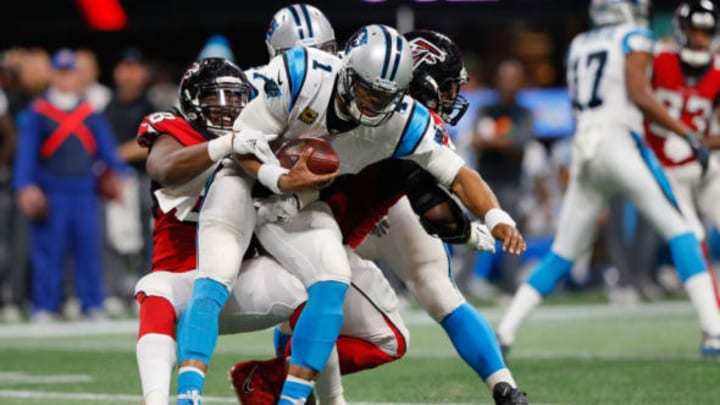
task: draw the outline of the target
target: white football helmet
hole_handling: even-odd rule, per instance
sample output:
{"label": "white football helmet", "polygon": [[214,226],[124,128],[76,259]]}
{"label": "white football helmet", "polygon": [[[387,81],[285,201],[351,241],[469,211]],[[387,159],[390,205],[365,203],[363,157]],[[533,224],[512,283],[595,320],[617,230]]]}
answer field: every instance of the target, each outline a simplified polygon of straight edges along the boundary
{"label": "white football helmet", "polygon": [[270,59],[290,48],[297,46],[303,46],[314,47],[334,54],[336,50],[336,42],[334,30],[326,16],[316,7],[306,4],[293,4],[279,10],[273,17],[266,33],[266,43]]}
{"label": "white football helmet", "polygon": [[357,31],[348,41],[344,51],[343,64],[339,72],[338,91],[352,118],[361,124],[371,126],[379,126],[388,119],[400,108],[402,99],[407,92],[413,76],[413,59],[408,41],[393,28],[383,25],[368,25]]}
{"label": "white football helmet", "polygon": [[589,9],[590,18],[595,26],[602,26],[626,23],[634,23],[643,27],[647,27],[651,4],[650,0],[592,0]]}

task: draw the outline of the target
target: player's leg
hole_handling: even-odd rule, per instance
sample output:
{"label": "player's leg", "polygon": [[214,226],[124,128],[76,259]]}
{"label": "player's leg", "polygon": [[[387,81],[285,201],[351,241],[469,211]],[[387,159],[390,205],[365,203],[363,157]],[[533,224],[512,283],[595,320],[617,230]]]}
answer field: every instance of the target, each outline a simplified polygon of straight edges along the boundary
{"label": "player's leg", "polygon": [[266,224],[256,229],[256,234],[261,243],[284,267],[297,276],[307,289],[308,299],[295,327],[291,344],[292,350],[288,377],[283,388],[283,401],[289,403],[306,399],[311,392],[318,372],[322,371],[339,333],[343,317],[343,303],[350,279],[350,270],[345,249],[342,244],[342,236],[329,208],[325,203],[316,202],[303,210],[287,224]]}
{"label": "player's leg", "polygon": [[[703,218],[707,220],[711,226],[717,229],[720,227],[720,210],[717,205],[720,200],[720,164],[716,159],[711,159],[708,171],[701,180],[697,192],[696,200],[698,209]],[[716,274],[711,266],[712,260],[707,238],[703,242],[703,247],[706,258],[709,264],[710,275],[712,276],[716,290],[716,298],[720,307],[720,285],[718,282]]]}
{"label": "player's leg", "polygon": [[516,292],[511,303],[504,314],[497,329],[499,342],[503,346],[509,348],[514,341],[518,328],[527,317],[555,287],[558,282],[570,273],[574,262],[590,247],[595,235],[598,217],[605,204],[605,198],[586,178],[581,178],[579,173],[575,172],[572,176],[563,202],[555,240],[550,251]]}
{"label": "player's leg", "polygon": [[[641,212],[669,244],[674,264],[687,293],[697,312],[703,332],[714,337],[720,337],[720,312],[716,304],[712,282],[698,241],[680,210],[679,203],[668,179],[657,160],[638,135],[633,135],[636,141],[634,149],[628,148],[617,153],[624,163],[622,169],[607,164],[607,173],[617,179],[627,197],[633,201]],[[708,345],[703,342],[703,354],[713,355],[720,353],[720,338]],[[632,177],[626,174],[632,172]]]}
{"label": "player's leg", "polygon": [[167,405],[169,401],[169,395],[172,372],[176,364],[177,350],[175,335],[177,318],[187,304],[192,293],[192,287],[195,276],[195,271],[180,273],[175,273],[164,271],[157,271],[146,275],[139,280],[135,288],[135,297],[140,307],[139,316],[138,336],[136,346],[136,357],[145,405]]}
{"label": "player's leg", "polygon": [[219,314],[229,295],[230,290],[240,268],[243,256],[250,242],[256,219],[256,214],[251,197],[251,182],[235,164],[226,159],[209,186],[200,212],[198,226],[198,278],[194,281],[192,297],[180,320],[178,327],[178,358],[179,362],[178,383],[178,404],[193,403],[200,396],[204,383],[206,370],[217,341]]}
{"label": "player's leg", "polygon": [[87,315],[91,315],[95,312],[103,314],[104,289],[101,253],[101,234],[97,216],[87,214],[91,212],[97,212],[97,196],[90,193],[77,193],[73,199],[73,209],[71,213],[71,242],[74,260],[76,290],[81,302],[83,312]]}
{"label": "player's leg", "polygon": [[454,283],[449,255],[442,241],[429,235],[420,224],[407,198],[401,198],[388,212],[390,227],[389,233],[378,241],[377,245],[381,253],[381,257],[400,278],[405,281],[417,300],[434,320],[442,326],[460,356],[488,385],[492,389],[498,382],[506,382],[516,388],[515,381],[505,364],[493,329],[477,310],[466,301]]}

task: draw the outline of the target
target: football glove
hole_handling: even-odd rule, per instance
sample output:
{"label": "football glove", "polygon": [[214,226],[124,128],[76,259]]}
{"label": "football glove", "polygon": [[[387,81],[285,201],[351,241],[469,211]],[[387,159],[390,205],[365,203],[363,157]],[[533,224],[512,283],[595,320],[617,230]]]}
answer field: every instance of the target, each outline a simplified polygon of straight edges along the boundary
{"label": "football glove", "polygon": [[707,171],[709,163],[710,156],[710,152],[708,148],[702,141],[701,135],[690,132],[691,133],[686,134],[685,138],[689,145],[695,158],[696,158],[702,169],[701,176],[704,176]]}
{"label": "football glove", "polygon": [[299,212],[299,202],[297,198],[293,193],[288,195],[274,195],[256,203],[258,218],[258,225],[269,223],[284,224],[290,221]]}
{"label": "football glove", "polygon": [[275,155],[272,151],[268,143],[278,137],[278,135],[274,135],[264,134],[256,131],[244,130],[234,134],[232,145],[233,152],[239,155],[244,155],[251,154],[255,156],[263,163],[267,163],[279,165],[279,163]]}
{"label": "football glove", "polygon": [[470,224],[470,236],[466,244],[468,246],[478,251],[488,251],[495,254],[495,239],[487,226],[477,221],[475,221]]}

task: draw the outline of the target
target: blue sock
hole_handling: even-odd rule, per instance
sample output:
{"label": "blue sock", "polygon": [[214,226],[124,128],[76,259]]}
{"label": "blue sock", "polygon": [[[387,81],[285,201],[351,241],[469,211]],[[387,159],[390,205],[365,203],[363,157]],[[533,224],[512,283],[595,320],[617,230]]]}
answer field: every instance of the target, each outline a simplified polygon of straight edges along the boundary
{"label": "blue sock", "polygon": [[294,328],[291,349],[292,355],[290,363],[316,371],[322,371],[339,334],[343,318],[343,304],[348,285],[337,281],[317,282],[308,288],[308,300]]}
{"label": "blue sock", "polygon": [[178,363],[188,360],[199,360],[208,366],[217,341],[219,330],[219,314],[229,295],[229,291],[223,284],[208,278],[195,279],[193,287],[193,293],[189,304],[181,316],[177,333],[178,355]]}
{"label": "blue sock", "polygon": [[693,276],[702,273],[706,271],[706,264],[699,242],[693,233],[690,232],[673,237],[669,242],[672,258],[679,276],[683,283]]}
{"label": "blue sock", "polygon": [[459,355],[484,380],[495,372],[506,367],[504,363],[497,339],[493,330],[489,324],[476,309],[466,302],[456,309],[440,323],[451,340]]}
{"label": "blue sock", "polygon": [[288,343],[292,335],[283,333],[279,328],[280,327],[275,327],[273,333],[273,341],[275,349],[275,354],[278,356],[282,356],[284,353]]}
{"label": "blue sock", "polygon": [[281,394],[281,398],[278,405],[294,405],[298,404],[300,400],[306,401],[313,389],[314,383],[309,381],[298,378],[292,376],[288,376],[283,386]]}
{"label": "blue sock", "polygon": [[573,266],[573,262],[558,255],[551,251],[531,274],[526,282],[540,293],[544,297],[548,295],[562,278],[569,274]]}
{"label": "blue sock", "polygon": [[203,389],[205,377],[201,371],[192,367],[184,367],[179,370],[177,379],[178,385],[178,405],[193,404],[193,399],[198,399]]}

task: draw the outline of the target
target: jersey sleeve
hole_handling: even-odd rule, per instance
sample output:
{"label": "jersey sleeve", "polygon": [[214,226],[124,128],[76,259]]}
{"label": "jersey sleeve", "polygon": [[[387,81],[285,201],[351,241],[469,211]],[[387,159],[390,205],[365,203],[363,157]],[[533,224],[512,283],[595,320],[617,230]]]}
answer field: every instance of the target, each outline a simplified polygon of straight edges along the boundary
{"label": "jersey sleeve", "polygon": [[460,169],[466,164],[463,159],[448,147],[443,145],[446,134],[444,125],[436,125],[428,109],[418,102],[413,101],[410,113],[407,117],[400,139],[393,153],[392,157],[412,160],[434,176],[440,184],[449,187]]}
{"label": "jersey sleeve", "polygon": [[163,134],[170,135],[184,146],[199,144],[208,141],[205,137],[199,133],[183,118],[175,114],[168,112],[158,112],[145,116],[138,129],[137,141],[142,147],[150,148],[157,138]]}
{"label": "jersey sleeve", "polygon": [[655,45],[655,37],[653,33],[647,29],[636,28],[632,29],[628,29],[623,35],[622,40],[623,53],[627,54],[634,52],[654,53]]}

